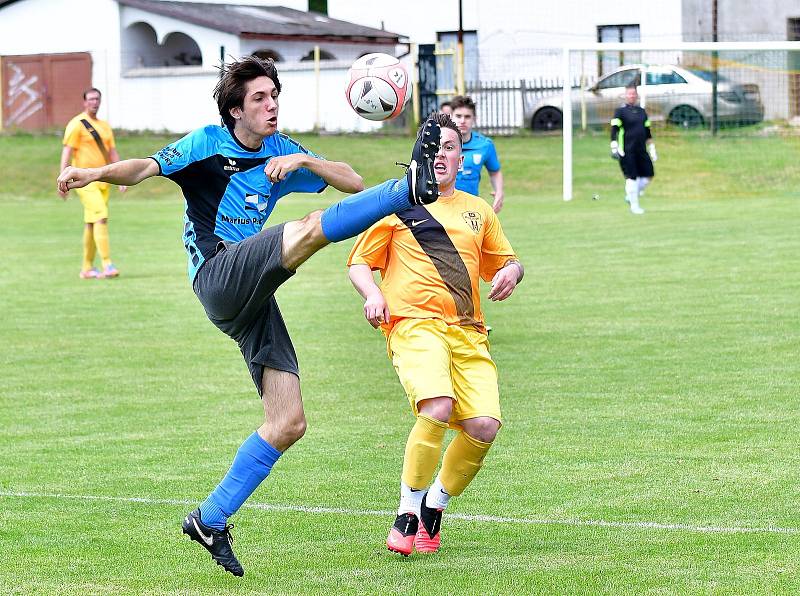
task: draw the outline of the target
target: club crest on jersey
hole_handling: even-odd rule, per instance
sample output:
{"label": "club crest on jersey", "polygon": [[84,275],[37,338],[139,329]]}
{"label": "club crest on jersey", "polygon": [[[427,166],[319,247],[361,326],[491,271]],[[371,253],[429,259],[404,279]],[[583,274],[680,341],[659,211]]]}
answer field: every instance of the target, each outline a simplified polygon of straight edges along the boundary
{"label": "club crest on jersey", "polygon": [[245,209],[256,209],[260,213],[264,212],[267,208],[268,204],[267,197],[255,194],[253,195],[245,195]]}
{"label": "club crest on jersey", "polygon": [[473,164],[477,166],[481,164],[482,157],[482,153],[474,153],[473,152],[472,157]]}
{"label": "club crest on jersey", "polygon": [[482,216],[479,212],[471,211],[467,211],[462,213],[463,218],[467,224],[476,235],[480,232],[482,225]]}

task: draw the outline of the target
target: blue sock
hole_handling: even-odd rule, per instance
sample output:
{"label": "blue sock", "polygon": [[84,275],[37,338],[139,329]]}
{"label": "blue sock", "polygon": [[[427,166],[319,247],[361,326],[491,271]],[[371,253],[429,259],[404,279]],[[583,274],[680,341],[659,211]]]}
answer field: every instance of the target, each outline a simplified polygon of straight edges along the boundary
{"label": "blue sock", "polygon": [[331,242],[337,242],[357,235],[367,229],[374,223],[386,216],[410,207],[408,196],[408,180],[404,177],[399,180],[390,180],[350,196],[326,209],[321,216],[321,223],[324,236]]}
{"label": "blue sock", "polygon": [[220,530],[224,529],[228,517],[234,514],[268,475],[281,453],[254,432],[241,445],[228,472],[212,493],[200,506],[201,520],[205,525]]}

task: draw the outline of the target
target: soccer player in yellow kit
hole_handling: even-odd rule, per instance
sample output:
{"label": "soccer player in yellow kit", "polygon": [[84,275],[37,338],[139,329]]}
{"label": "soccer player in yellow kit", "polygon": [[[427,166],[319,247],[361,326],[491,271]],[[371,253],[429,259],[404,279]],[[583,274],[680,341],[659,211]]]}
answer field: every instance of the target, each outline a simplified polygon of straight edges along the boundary
{"label": "soccer player in yellow kit", "polygon": [[[84,92],[84,111],[76,116],[68,123],[64,133],[63,148],[60,163],[60,172],[70,165],[80,168],[100,167],[120,160],[115,144],[113,131],[106,121],[96,118],[101,101],[101,92],[94,87]],[[76,190],[84,209],[83,262],[79,275],[81,279],[111,278],[119,276],[119,272],[111,261],[108,228],[109,183],[98,181]],[[94,258],[98,251],[101,258],[102,268],[99,272],[94,266]],[[67,200],[67,193],[58,191],[62,199]],[[126,186],[119,186],[120,193],[126,191]]]}
{"label": "soccer player in yellow kit", "polygon": [[[350,280],[364,299],[364,315],[370,324],[386,333],[388,352],[417,419],[406,443],[398,513],[387,539],[387,549],[407,556],[414,550],[429,553],[439,550],[441,518],[451,496],[459,496],[478,472],[501,425],[497,371],[491,358],[480,302],[480,277],[492,284],[488,299],[499,301],[509,298],[525,273],[490,206],[478,197],[455,189],[455,180],[462,160],[460,132],[448,115],[438,114],[442,140],[433,165],[440,193],[438,201],[424,206],[416,206],[383,218],[359,236],[348,260]],[[445,451],[438,475],[434,478],[448,426],[458,432]],[[381,272],[380,288],[374,281],[373,270]]]}

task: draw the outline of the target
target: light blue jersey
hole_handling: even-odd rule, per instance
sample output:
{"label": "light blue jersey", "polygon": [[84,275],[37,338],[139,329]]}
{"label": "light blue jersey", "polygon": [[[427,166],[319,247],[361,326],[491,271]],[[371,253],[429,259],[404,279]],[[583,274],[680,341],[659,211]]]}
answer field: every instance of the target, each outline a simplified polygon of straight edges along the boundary
{"label": "light blue jersey", "polygon": [[457,174],[456,189],[461,190],[474,195],[478,195],[482,168],[485,166],[489,172],[495,172],[500,170],[501,166],[493,141],[489,138],[477,132],[472,131],[470,139],[462,145],[463,165]]}
{"label": "light blue jersey", "polygon": [[193,280],[199,267],[215,253],[220,241],[238,242],[259,232],[273,210],[278,199],[292,192],[321,192],[327,185],[323,179],[304,168],[289,173],[283,181],[272,184],[263,172],[266,163],[273,157],[301,153],[318,157],[287,136],[279,133],[266,137],[259,149],[253,150],[241,145],[226,127],[211,125],[194,131],[151,156],[159,165],[161,175],[173,180],[181,187],[185,200],[184,234],[183,239],[189,258],[188,276]]}

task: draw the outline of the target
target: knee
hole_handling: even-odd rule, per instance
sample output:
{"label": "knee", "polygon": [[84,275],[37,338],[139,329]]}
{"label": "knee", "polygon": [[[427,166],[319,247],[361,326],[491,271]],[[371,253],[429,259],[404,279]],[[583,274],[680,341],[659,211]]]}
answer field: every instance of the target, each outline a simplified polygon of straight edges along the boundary
{"label": "knee", "polygon": [[315,252],[328,243],[322,231],[321,218],[322,210],[310,213],[301,219],[285,224],[283,234],[283,265],[293,272]]}
{"label": "knee", "polygon": [[449,421],[452,411],[453,400],[448,397],[440,397],[425,400],[421,402],[418,407],[418,412],[425,415],[440,421],[445,422]]}
{"label": "knee", "polygon": [[493,418],[489,417],[478,417],[464,422],[464,428],[468,435],[479,441],[486,443],[492,443],[498,434],[500,427],[500,422]]}
{"label": "knee", "polygon": [[299,227],[298,232],[303,243],[315,244],[325,239],[322,230],[321,222],[322,210],[317,210],[308,214],[299,221]]}
{"label": "knee", "polygon": [[281,437],[283,444],[289,446],[297,442],[304,436],[307,428],[307,423],[304,414],[301,413],[296,415],[284,418],[278,422],[276,430]]}

